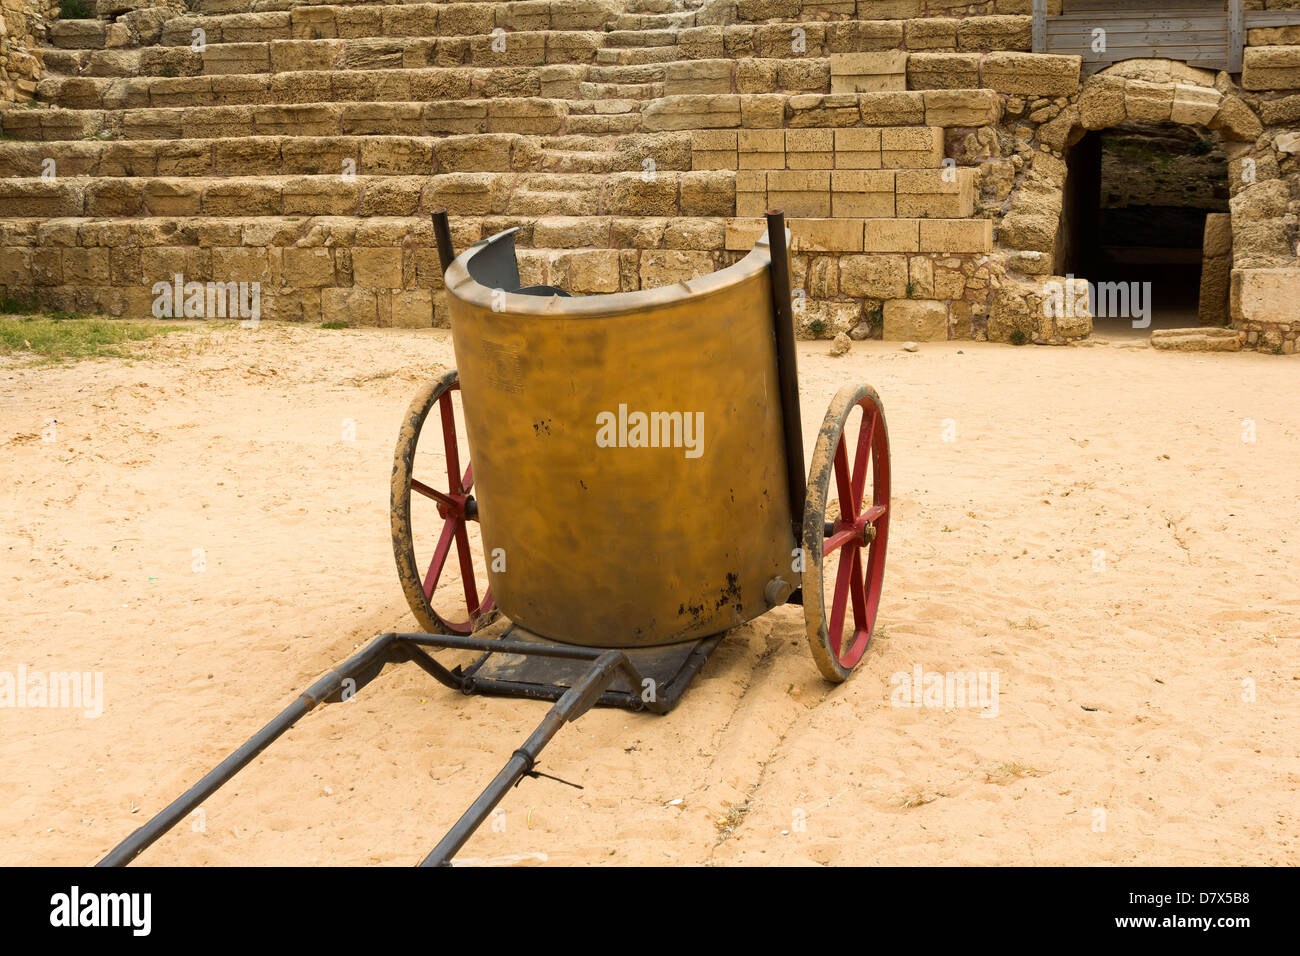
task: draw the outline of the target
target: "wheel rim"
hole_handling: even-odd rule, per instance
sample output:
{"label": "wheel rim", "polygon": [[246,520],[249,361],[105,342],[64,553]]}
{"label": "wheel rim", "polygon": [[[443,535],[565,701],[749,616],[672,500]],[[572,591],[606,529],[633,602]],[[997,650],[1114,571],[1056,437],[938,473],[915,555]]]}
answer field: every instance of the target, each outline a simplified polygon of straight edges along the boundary
{"label": "wheel rim", "polygon": [[[883,411],[874,392],[864,387],[838,395],[824,423],[815,456],[805,526],[805,543],[811,572],[804,588],[808,632],[819,667],[830,680],[844,680],[870,646],[882,590],[889,521],[890,471],[888,437]],[[855,429],[851,420],[854,408],[862,412]]]}
{"label": "wheel rim", "polygon": [[[412,611],[425,629],[439,633],[470,634],[494,609],[490,585],[479,592],[480,573],[474,565],[483,548],[476,546],[477,502],[473,496],[473,468],[462,439],[453,397],[460,387],[454,370],[422,391],[412,403],[399,440],[395,460],[393,490],[394,544],[399,573]],[[432,552],[427,560],[417,554],[417,545],[433,540]],[[454,562],[450,560],[453,549],[457,554]]]}
{"label": "wheel rim", "polygon": [[[869,646],[880,598],[888,524],[888,456],[882,427],[878,442],[876,436],[882,415],[872,400],[866,396],[856,405],[863,411],[851,464],[845,434],[841,432],[835,454],[835,488],[841,516],[834,522],[833,533],[823,541],[823,561],[829,555],[838,553],[838,557],[828,624],[828,637],[832,654],[842,667],[853,668]],[[871,504],[866,504],[867,467],[872,471]]]}

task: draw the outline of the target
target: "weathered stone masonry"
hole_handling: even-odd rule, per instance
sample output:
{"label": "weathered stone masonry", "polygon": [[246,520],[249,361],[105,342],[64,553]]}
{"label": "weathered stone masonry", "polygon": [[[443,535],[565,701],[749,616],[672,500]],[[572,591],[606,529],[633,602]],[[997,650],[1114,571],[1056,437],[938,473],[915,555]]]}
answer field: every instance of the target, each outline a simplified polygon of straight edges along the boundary
{"label": "weathered stone masonry", "polygon": [[193,11],[156,6],[49,25],[36,107],[0,111],[0,293],[64,310],[147,315],[152,283],[179,273],[192,280],[261,281],[266,318],[417,326],[445,322],[428,212],[447,206],[458,246],[516,225],[524,279],[590,294],[648,288],[718,269],[749,250],[767,206],[782,206],[792,219],[801,334],[1069,342],[1090,334],[1091,320],[1044,316],[1043,284],[1059,276],[1068,149],[1086,133],[1133,118],[1203,125],[1224,138],[1232,164],[1231,248],[1218,250],[1231,284],[1231,319],[1251,347],[1293,352],[1298,331],[1297,189],[1300,184],[1300,34],[1290,28],[1252,31],[1240,80],[1163,61],[1130,61],[1085,78],[1078,57],[1031,54],[1030,0],[892,0],[804,3],[793,0],[527,0],[515,3],[303,3],[298,0],[198,0]]}

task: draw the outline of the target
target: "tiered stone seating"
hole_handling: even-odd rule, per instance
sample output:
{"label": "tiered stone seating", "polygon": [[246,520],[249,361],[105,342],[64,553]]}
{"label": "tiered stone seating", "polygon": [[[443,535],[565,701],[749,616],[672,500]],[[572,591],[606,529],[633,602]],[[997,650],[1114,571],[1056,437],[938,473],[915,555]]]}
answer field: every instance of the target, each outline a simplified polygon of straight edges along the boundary
{"label": "tiered stone seating", "polygon": [[540,0],[439,3],[198,0],[192,11],[142,10],[128,23],[99,20],[56,23],[37,95],[43,107],[0,111],[0,293],[63,309],[130,315],[147,314],[153,282],[172,279],[262,282],[263,316],[290,320],[419,325],[445,322],[428,213],[447,207],[458,246],[515,225],[525,279],[589,293],[647,288],[721,268],[750,249],[768,207],[783,207],[792,222],[802,332],[823,335],[845,330],[930,339],[985,335],[996,217],[1014,178],[1030,175],[1036,148],[1024,147],[1015,166],[996,147],[1020,116],[1047,123],[1079,92],[1078,58],[1030,56],[1030,0],[806,0]]}

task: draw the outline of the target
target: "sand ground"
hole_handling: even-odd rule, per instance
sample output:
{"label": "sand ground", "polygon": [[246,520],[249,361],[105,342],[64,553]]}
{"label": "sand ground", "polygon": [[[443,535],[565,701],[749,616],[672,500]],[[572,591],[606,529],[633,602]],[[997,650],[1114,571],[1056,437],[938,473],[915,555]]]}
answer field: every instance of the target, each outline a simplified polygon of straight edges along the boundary
{"label": "sand ground", "polygon": [[[915,354],[875,341],[830,359],[825,342],[799,346],[807,444],[840,383],[869,381],[885,400],[893,446],[894,512],[878,638],[853,679],[834,689],[820,680],[804,642],[800,611],[785,607],[731,633],[670,717],[595,710],[559,734],[543,767],[586,788],[527,780],[463,852],[480,861],[543,854],[551,864],[1119,864],[1300,863],[1300,657],[1300,433],[1298,360],[1252,354],[1170,354],[1129,347],[1015,348],[971,343],[926,344]],[[0,365],[0,671],[100,671],[105,679],[102,717],[65,709],[0,709],[0,864],[90,864],[194,781],[327,669],[380,631],[414,627],[394,573],[386,512],[392,449],[399,418],[417,385],[454,361],[445,331],[328,331],[267,326],[185,332],[145,346],[146,357],[43,368]],[[459,697],[412,667],[389,670],[352,702],[313,713],[140,861],[161,864],[411,864],[422,858],[543,715],[545,704]],[[997,709],[890,706],[895,673],[996,672]],[[41,440],[46,420],[57,419],[56,441]]]}

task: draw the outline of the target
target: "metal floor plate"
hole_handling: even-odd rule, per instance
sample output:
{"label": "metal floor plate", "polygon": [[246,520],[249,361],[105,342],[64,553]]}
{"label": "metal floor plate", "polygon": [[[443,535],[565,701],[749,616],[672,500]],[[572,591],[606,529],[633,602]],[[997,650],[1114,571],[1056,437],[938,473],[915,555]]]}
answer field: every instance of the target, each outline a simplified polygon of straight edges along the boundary
{"label": "metal floor plate", "polygon": [[[590,670],[590,661],[516,654],[490,653],[479,659],[467,672],[479,680],[505,681],[543,686],[570,687]],[[643,677],[655,682],[656,693],[665,696],[676,696],[685,688],[674,686],[680,675],[688,681],[703,663],[716,647],[723,635],[719,634],[689,642],[644,648],[620,648]],[[543,638],[514,624],[508,624],[495,636],[507,640],[553,646],[561,642]],[[630,688],[621,676],[611,685],[609,690],[641,694],[645,688]]]}

